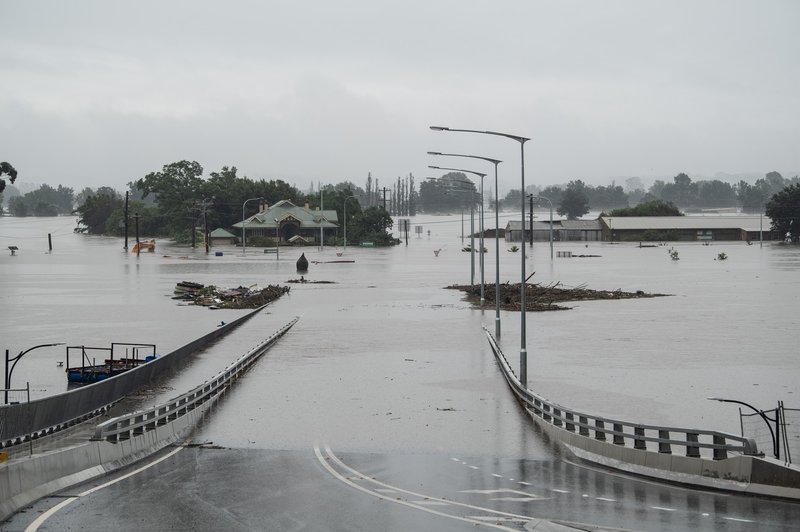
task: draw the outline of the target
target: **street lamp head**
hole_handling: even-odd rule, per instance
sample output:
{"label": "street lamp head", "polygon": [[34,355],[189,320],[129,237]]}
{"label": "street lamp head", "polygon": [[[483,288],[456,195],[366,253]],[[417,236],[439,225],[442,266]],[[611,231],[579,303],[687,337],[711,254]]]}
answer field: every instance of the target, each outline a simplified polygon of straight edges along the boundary
{"label": "street lamp head", "polygon": [[436,131],[447,131],[451,128],[440,126],[430,126],[430,129]]}
{"label": "street lamp head", "polygon": [[708,397],[707,400],[709,400],[723,402],[725,401],[725,399],[716,397]]}
{"label": "street lamp head", "polygon": [[427,154],[430,155],[443,155],[443,153],[439,152],[428,151]]}

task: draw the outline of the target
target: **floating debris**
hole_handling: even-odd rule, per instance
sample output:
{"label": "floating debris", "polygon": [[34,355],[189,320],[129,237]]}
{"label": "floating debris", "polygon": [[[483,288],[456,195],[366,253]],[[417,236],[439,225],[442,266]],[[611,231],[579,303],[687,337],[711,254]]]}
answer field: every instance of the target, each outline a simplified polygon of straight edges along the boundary
{"label": "floating debris", "polygon": [[[574,288],[563,287],[559,281],[550,285],[544,285],[532,283],[526,283],[525,302],[526,311],[570,310],[570,307],[562,306],[556,303],[575,301],[648,298],[668,296],[666,294],[651,294],[638,290],[634,292],[625,292],[619,289],[615,290],[591,290],[582,285]],[[500,306],[502,310],[521,311],[521,297],[520,284],[505,283],[500,285]],[[446,288],[464,291],[467,296],[467,300],[475,304],[480,302],[480,284],[473,285],[451,285]],[[495,300],[495,284],[484,284],[485,305],[492,304]]]}
{"label": "floating debris", "polygon": [[206,286],[198,283],[184,281],[176,284],[173,298],[191,304],[205,306],[211,309],[248,309],[257,308],[276,300],[285,294],[289,292],[290,288],[276,285],[270,285],[265,288],[259,288],[256,284],[250,287],[224,288],[218,288],[213,285]]}

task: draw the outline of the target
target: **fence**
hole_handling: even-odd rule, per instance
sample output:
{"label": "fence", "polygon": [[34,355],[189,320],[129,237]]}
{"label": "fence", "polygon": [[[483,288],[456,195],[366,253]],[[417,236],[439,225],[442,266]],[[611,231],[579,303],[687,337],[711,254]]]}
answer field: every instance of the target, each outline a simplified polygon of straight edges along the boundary
{"label": "fence", "polygon": [[159,374],[178,365],[190,355],[230,332],[260,311],[263,306],[167,354],[147,363],[111,378],[72,390],[26,403],[0,406],[0,448],[11,446],[55,432],[76,424],[105,411],[117,401],[144,385],[149,383]]}
{"label": "fence", "polygon": [[601,417],[570,409],[548,400],[522,386],[490,332],[487,329],[486,334],[505,377],[515,395],[523,402],[530,413],[541,421],[573,434],[622,447],[668,455],[672,454],[674,447],[682,448],[684,456],[698,458],[709,458],[713,460],[723,460],[728,458],[728,453],[737,453],[756,456],[760,454],[754,440],[722,432],[661,426],[649,425]]}
{"label": "fence", "polygon": [[173,421],[186,414],[205,402],[214,398],[223,391],[236,379],[261,357],[271,346],[300,319],[296,317],[259,345],[255,347],[221,372],[211,379],[183,394],[166,402],[148,409],[131,413],[111,419],[97,426],[93,440],[104,440],[114,443],[137,436]]}
{"label": "fence", "polygon": [[775,409],[762,411],[769,421],[769,425],[759,413],[739,410],[741,425],[742,436],[746,435],[756,441],[760,448],[769,449],[775,448],[778,452],[776,457],[788,464],[792,463],[792,457],[800,457],[800,409],[786,408],[781,400]]}

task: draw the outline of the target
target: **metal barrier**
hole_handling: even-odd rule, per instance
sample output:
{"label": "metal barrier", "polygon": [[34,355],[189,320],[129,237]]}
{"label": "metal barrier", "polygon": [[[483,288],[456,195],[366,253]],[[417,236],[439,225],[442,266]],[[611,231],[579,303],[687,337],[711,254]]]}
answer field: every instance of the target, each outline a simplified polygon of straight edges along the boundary
{"label": "metal barrier", "polygon": [[166,402],[145,410],[138,411],[111,419],[97,426],[93,439],[115,443],[129,439],[166,424],[186,414],[205,402],[215,398],[243,373],[249,369],[269,348],[300,319],[296,317],[271,336],[242,356],[213,378],[185,393]]}
{"label": "metal barrier", "polygon": [[529,412],[544,422],[577,435],[614,445],[663,454],[672,454],[674,446],[684,448],[684,456],[720,460],[728,459],[728,453],[740,453],[745,455],[764,456],[758,450],[754,440],[722,432],[641,424],[596,416],[567,408],[552,402],[523,387],[490,332],[485,329],[491,347],[506,379],[515,395],[522,401]]}
{"label": "metal barrier", "polygon": [[38,438],[77,424],[106,411],[116,402],[140,387],[150,383],[158,375],[169,369],[176,367],[190,355],[228,333],[249,319],[265,307],[262,306],[243,316],[169,353],[119,375],[82,387],[22,404],[0,406],[0,448],[16,445],[29,440]]}

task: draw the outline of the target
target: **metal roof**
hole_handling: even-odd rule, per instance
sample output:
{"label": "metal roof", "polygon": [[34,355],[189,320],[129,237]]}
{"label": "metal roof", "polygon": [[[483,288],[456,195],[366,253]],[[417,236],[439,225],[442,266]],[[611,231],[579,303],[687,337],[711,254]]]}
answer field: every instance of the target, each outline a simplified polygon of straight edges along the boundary
{"label": "metal roof", "polygon": [[209,237],[214,238],[236,238],[236,236],[226,230],[222,228],[218,228],[209,233]]}
{"label": "metal roof", "polygon": [[565,220],[561,222],[561,227],[566,230],[593,230],[597,231],[601,230],[601,224],[599,220]]}
{"label": "metal roof", "polygon": [[611,230],[689,230],[696,229],[700,230],[719,229],[740,229],[752,232],[762,229],[767,230],[771,227],[771,220],[767,217],[747,215],[740,216],[677,216],[627,217],[601,217],[602,222]]}
{"label": "metal roof", "polygon": [[[287,200],[283,200],[270,207],[268,207],[266,211],[257,213],[244,221],[245,228],[276,228],[280,222],[284,221],[291,218],[298,222],[301,227],[306,228],[331,228],[338,227],[338,213],[334,210],[308,210],[304,207],[299,207]],[[239,229],[243,226],[242,222],[238,222],[232,226]],[[277,218],[278,223],[274,222]]]}

